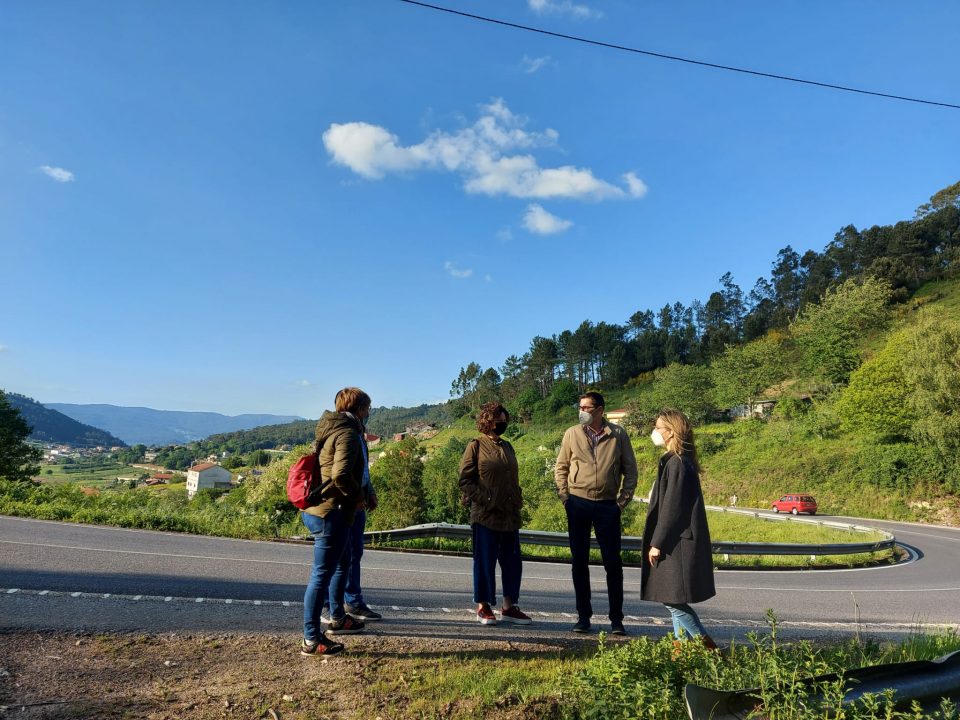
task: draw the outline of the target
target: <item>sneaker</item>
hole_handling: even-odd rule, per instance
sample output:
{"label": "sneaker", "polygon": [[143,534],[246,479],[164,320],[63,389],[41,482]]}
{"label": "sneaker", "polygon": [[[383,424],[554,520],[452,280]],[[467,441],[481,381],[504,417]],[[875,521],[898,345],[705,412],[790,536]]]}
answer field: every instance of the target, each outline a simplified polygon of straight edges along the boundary
{"label": "sneaker", "polygon": [[343,644],[329,640],[326,636],[322,635],[318,641],[309,641],[305,639],[302,640],[300,649],[301,655],[307,656],[322,655],[333,655],[341,652],[344,648]]}
{"label": "sneaker", "polygon": [[580,617],[576,622],[572,629],[574,633],[588,633],[591,628],[591,624],[589,619]]}
{"label": "sneaker", "polygon": [[329,605],[324,605],[322,609],[321,616],[321,623],[327,625],[331,624],[332,620],[330,614]]}
{"label": "sneaker", "polygon": [[357,619],[365,622],[382,620],[382,615],[369,608],[364,602],[356,606],[345,604],[345,610],[347,614]]}
{"label": "sneaker", "polygon": [[495,615],[488,603],[484,603],[477,611],[477,618],[481,625],[494,625],[498,622]]}
{"label": "sneaker", "polygon": [[611,629],[610,634],[613,635],[623,636],[627,635],[625,628],[622,621],[616,622],[611,622]]}
{"label": "sneaker", "polygon": [[355,619],[349,615],[345,615],[342,619],[334,620],[328,625],[327,632],[331,635],[337,635],[358,634],[364,630],[365,626],[363,621]]}
{"label": "sneaker", "polygon": [[501,610],[501,621],[522,625],[528,625],[532,623],[532,619],[527,615],[521,611],[518,607],[514,605],[509,608]]}

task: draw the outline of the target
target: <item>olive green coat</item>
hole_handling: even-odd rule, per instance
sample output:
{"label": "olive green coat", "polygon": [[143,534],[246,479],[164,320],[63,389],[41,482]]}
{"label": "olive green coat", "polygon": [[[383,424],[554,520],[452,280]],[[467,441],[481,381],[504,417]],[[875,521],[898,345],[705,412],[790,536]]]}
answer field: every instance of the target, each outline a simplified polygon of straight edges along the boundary
{"label": "olive green coat", "polygon": [[338,508],[342,510],[345,522],[351,525],[360,499],[364,468],[363,437],[363,428],[358,420],[344,413],[325,411],[318,423],[316,430],[316,446],[319,451],[319,461],[321,480],[320,503],[303,511],[323,518],[333,509]]}
{"label": "olive green coat", "polygon": [[497,532],[517,531],[521,526],[522,495],[518,475],[518,464],[515,453],[510,443],[505,440],[493,440],[485,435],[469,442],[462,458],[459,471],[459,484],[464,501],[470,505],[470,524],[477,523]]}

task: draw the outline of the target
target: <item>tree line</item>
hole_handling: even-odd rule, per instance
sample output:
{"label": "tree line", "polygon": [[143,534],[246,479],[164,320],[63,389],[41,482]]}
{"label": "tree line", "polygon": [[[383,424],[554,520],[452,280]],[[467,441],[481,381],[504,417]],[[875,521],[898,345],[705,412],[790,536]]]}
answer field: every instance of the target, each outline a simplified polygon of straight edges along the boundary
{"label": "tree line", "polygon": [[[583,321],[577,328],[549,336],[535,336],[524,354],[508,356],[500,368],[484,368],[474,361],[462,368],[450,387],[456,415],[466,414],[493,398],[508,403],[525,420],[558,394],[564,397],[588,388],[615,389],[674,365],[706,368],[734,349],[792,329],[809,344],[835,342],[809,334],[801,320],[803,312],[849,281],[875,280],[874,292],[882,286],[889,289],[888,300],[901,303],[925,282],[950,277],[960,270],[960,181],[934,194],[928,202],[919,207],[913,220],[859,230],[851,225],[842,228],[820,253],[810,249],[801,255],[788,245],[777,253],[769,277],[760,277],[749,291],[742,290],[729,271],[719,278],[719,287],[704,301],[667,303],[658,310],[637,310],[623,323]],[[834,368],[832,380],[844,380],[853,367]]]}

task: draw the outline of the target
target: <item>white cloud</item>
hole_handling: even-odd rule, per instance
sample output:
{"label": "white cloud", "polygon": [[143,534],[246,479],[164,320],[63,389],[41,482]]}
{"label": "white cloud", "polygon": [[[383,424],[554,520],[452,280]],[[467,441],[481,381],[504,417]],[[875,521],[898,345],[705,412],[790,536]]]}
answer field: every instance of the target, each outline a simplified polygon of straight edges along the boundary
{"label": "white cloud", "polygon": [[500,240],[505,242],[512,240],[513,236],[512,230],[509,226],[505,226],[496,232],[496,237]]}
{"label": "white cloud", "polygon": [[588,6],[580,4],[576,4],[570,0],[528,0],[528,5],[531,10],[540,15],[547,14],[565,14],[570,15],[578,19],[593,19],[602,17],[603,13]]}
{"label": "white cloud", "polygon": [[75,178],[73,173],[63,168],[44,165],[38,169],[53,179],[61,183],[72,182]]}
{"label": "white cloud", "polygon": [[300,387],[313,387],[314,383],[306,379],[302,379],[295,382],[296,385]]}
{"label": "white cloud", "polygon": [[521,68],[524,73],[529,74],[534,74],[547,65],[551,63],[551,57],[547,56],[532,58],[525,55],[521,61]]}
{"label": "white cloud", "polygon": [[542,235],[547,235],[559,233],[568,229],[573,225],[572,221],[562,219],[550,213],[538,204],[529,204],[523,219],[523,225],[531,233]]}
{"label": "white cloud", "polygon": [[538,133],[525,129],[527,119],[512,112],[502,99],[496,99],[481,108],[481,116],[474,124],[453,133],[435,130],[420,144],[403,146],[395,134],[382,127],[362,122],[332,124],[323,135],[324,145],[335,163],[345,166],[367,179],[379,179],[390,173],[429,170],[455,172],[463,177],[464,189],[469,193],[510,196],[527,199],[571,198],[597,200],[640,197],[636,189],[644,185],[632,172],[623,176],[626,189],[595,177],[591,169],[569,166],[542,168],[531,153],[534,149],[556,145],[559,135],[553,128]]}
{"label": "white cloud", "polygon": [[0,345],[0,352],[4,352],[8,350],[7,346],[3,345]]}
{"label": "white cloud", "polygon": [[451,261],[446,261],[444,264],[444,269],[453,277],[459,279],[466,279],[473,275],[473,269],[460,269]]}
{"label": "white cloud", "polygon": [[641,198],[645,196],[648,190],[648,187],[633,171],[622,174],[622,178],[626,184],[630,196],[636,198]]}

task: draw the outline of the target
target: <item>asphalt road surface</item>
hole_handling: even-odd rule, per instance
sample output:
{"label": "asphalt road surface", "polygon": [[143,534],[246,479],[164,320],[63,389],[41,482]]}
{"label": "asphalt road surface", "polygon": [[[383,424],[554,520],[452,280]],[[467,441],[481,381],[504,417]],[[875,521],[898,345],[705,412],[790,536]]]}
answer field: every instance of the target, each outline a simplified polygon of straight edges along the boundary
{"label": "asphalt road surface", "polygon": [[[311,545],[251,541],[0,517],[0,630],[124,631],[139,632],[300,632],[303,590],[311,568]],[[958,627],[960,620],[960,529],[869,520],[858,523],[890,530],[910,552],[910,559],[896,566],[853,570],[717,571],[718,596],[697,606],[704,623],[719,640],[766,628],[766,609],[774,610],[784,635],[853,634],[904,635],[918,628]],[[366,601],[386,617],[369,628],[378,633],[460,638],[500,636],[551,637],[568,636],[576,616],[568,564],[525,561],[520,606],[536,620],[532,627],[479,626],[473,613],[471,558],[367,550],[362,564]],[[625,568],[625,621],[630,634],[662,634],[670,630],[669,616],[660,605],[640,601],[640,569]],[[606,629],[606,598],[603,568],[592,568],[595,629]]]}

